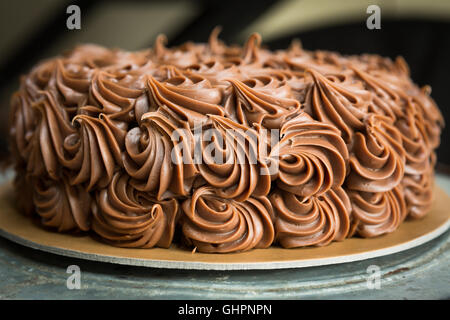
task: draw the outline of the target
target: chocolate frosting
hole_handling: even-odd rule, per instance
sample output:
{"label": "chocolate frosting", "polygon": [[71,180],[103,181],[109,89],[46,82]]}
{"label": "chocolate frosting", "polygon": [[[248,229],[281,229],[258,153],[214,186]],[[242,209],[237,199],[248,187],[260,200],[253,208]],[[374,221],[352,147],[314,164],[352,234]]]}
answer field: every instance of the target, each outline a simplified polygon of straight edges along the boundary
{"label": "chocolate frosting", "polygon": [[323,246],[328,244],[332,241],[343,241],[349,234],[350,230],[352,209],[349,197],[342,187],[329,190],[321,196],[314,196],[303,198],[293,193],[280,190],[275,191],[271,196],[271,201],[276,211],[275,228],[278,240],[282,246],[286,248],[299,247],[311,245]]}
{"label": "chocolate frosting", "polygon": [[[194,178],[198,171],[190,160],[190,163],[183,163],[183,155],[180,150],[185,150],[185,156],[192,160],[193,144],[193,138],[189,130],[185,131],[188,135],[183,135],[183,139],[176,143],[171,138],[174,131],[178,128],[189,128],[188,124],[181,122],[173,121],[169,114],[164,113],[161,109],[156,112],[147,112],[140,118],[144,120],[139,127],[132,128],[126,135],[125,140],[125,152],[122,153],[124,169],[133,178],[130,182],[137,190],[153,193],[157,199],[161,199],[171,197],[175,195],[182,196],[188,195]],[[172,150],[175,150],[176,162],[172,161]]]}
{"label": "chocolate frosting", "polygon": [[350,189],[371,192],[376,192],[387,191],[399,184],[404,175],[405,159],[405,152],[401,144],[401,137],[398,131],[388,118],[383,118],[379,115],[370,114],[366,119],[364,129],[365,133],[359,132],[355,133],[350,160],[350,173],[347,179],[347,185]]}
{"label": "chocolate frosting", "polygon": [[407,213],[403,190],[400,184],[391,190],[384,192],[370,192],[350,191],[350,198],[352,202],[353,210],[353,216],[356,232],[363,237],[371,237],[394,231],[405,218]]}
{"label": "chocolate frosting", "polygon": [[347,148],[337,129],[331,125],[313,120],[307,113],[303,113],[283,125],[280,132],[282,137],[278,144],[273,147],[272,152],[278,152],[279,156],[279,169],[277,177],[277,184],[280,189],[305,197],[323,194],[333,187],[337,187],[343,184],[346,174],[346,166],[349,158]]}
{"label": "chocolate frosting", "polygon": [[110,184],[106,188],[99,190],[96,194],[96,206],[92,209],[93,219],[92,229],[105,240],[117,246],[124,247],[133,247],[150,248],[156,246],[168,248],[172,241],[179,210],[178,205],[178,201],[174,199],[163,201],[159,201],[151,197],[149,193],[139,191],[129,182],[130,178],[127,174],[123,174],[116,172],[113,177]]}
{"label": "chocolate frosting", "polygon": [[64,175],[61,180],[43,179],[37,179],[33,184],[34,190],[32,199],[37,213],[40,217],[43,225],[56,228],[60,232],[72,230],[79,230],[86,231],[90,229],[90,215],[91,195],[80,185],[70,185]]}
{"label": "chocolate frosting", "polygon": [[[61,56],[42,61],[21,78],[20,89],[11,97],[10,128],[10,149],[17,175],[14,183],[21,212],[39,217],[43,225],[60,232],[73,231],[93,232],[101,239],[115,246],[149,248],[157,246],[168,248],[176,238],[200,252],[233,252],[268,247],[274,243],[289,248],[315,245],[321,246],[353,236],[372,237],[394,231],[405,218],[421,218],[431,209],[435,155],[444,122],[427,86],[420,88],[411,81],[408,66],[401,56],[394,61],[375,55],[343,56],[334,52],[304,50],[297,40],[287,50],[271,51],[261,47],[261,36],[252,34],[244,46],[228,46],[218,39],[220,28],[215,28],[207,43],[188,43],[168,49],[165,36],[158,36],[153,48],[134,52],[105,48],[95,45],[81,45]],[[276,142],[268,136],[266,130],[275,130]]]}
{"label": "chocolate frosting", "polygon": [[183,234],[189,244],[192,243],[200,252],[221,253],[236,251],[245,251],[255,248],[268,248],[272,243],[274,238],[273,215],[273,209],[270,201],[265,197],[251,197],[243,201],[238,201],[226,199],[216,195],[217,189],[207,186],[198,188],[193,194],[192,197],[184,201],[182,205],[182,209],[184,214],[183,218],[182,227]]}
{"label": "chocolate frosting", "polygon": [[[238,201],[245,201],[251,196],[264,196],[269,193],[271,185],[271,179],[266,162],[262,161],[258,155],[258,144],[262,143],[258,132],[238,124],[230,119],[218,116],[210,115],[211,123],[212,133],[218,136],[209,138],[205,137],[202,140],[205,145],[201,152],[202,156],[202,161],[198,166],[201,177],[210,185],[217,188],[216,194],[226,199],[232,198]],[[212,140],[212,145],[217,145],[215,154],[212,156],[208,145]],[[222,154],[219,154],[218,150],[222,150]],[[206,127],[205,135],[209,127]]]}

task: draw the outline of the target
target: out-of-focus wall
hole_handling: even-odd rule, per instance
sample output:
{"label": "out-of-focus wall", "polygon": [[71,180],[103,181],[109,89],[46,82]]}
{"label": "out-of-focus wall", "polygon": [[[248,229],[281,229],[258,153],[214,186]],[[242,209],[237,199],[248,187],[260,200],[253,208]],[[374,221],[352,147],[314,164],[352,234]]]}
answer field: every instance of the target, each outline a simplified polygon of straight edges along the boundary
{"label": "out-of-focus wall", "polygon": [[378,5],[382,10],[381,14],[383,18],[427,18],[439,20],[450,20],[450,0],[341,0],[284,0],[275,5],[271,10],[262,16],[241,33],[241,39],[245,39],[250,33],[256,31],[260,33],[266,41],[279,37],[287,36],[290,34],[301,31],[305,31],[317,28],[353,22],[364,21],[367,17],[366,9],[370,5]]}

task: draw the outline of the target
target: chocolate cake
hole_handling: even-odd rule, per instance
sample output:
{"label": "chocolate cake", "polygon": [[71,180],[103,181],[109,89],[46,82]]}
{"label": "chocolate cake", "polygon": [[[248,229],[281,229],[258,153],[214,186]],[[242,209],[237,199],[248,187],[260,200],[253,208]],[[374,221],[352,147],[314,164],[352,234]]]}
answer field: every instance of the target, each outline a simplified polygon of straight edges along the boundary
{"label": "chocolate cake", "polygon": [[224,45],[215,29],[207,43],[199,44],[189,42],[174,48],[166,48],[164,36],[159,36],[151,49],[135,52],[104,48],[96,45],[82,45],[63,55],[43,61],[21,78],[20,89],[12,96],[10,119],[10,147],[16,174],[14,185],[20,210],[31,217],[38,217],[42,225],[58,232],[86,232],[114,246],[143,248],[181,246],[189,250],[212,253],[235,252],[278,245],[287,248],[324,245],[354,236],[373,237],[395,231],[404,220],[421,218],[429,212],[432,203],[435,150],[439,144],[443,118],[430,96],[430,87],[420,88],[412,82],[406,62],[400,57],[394,61],[377,55],[343,56],[334,52],[304,50],[297,40],[287,50],[271,51],[261,47],[261,37],[256,34],[251,35],[244,47]]}

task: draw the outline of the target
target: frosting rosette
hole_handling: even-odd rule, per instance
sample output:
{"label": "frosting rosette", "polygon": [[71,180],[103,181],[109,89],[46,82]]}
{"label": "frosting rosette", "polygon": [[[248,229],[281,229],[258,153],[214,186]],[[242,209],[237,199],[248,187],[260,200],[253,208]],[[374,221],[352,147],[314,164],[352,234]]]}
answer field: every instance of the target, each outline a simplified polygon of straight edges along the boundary
{"label": "frosting rosette", "polygon": [[[27,165],[27,171],[34,176],[46,175],[55,180],[61,179],[63,170],[67,172],[72,185],[86,182],[88,191],[96,185],[108,183],[116,166],[121,164],[120,151],[123,145],[124,133],[124,123],[117,122],[102,114],[97,117],[79,114],[70,121],[67,111],[59,106],[58,102],[49,92],[44,92],[42,99],[31,107],[37,112],[36,120],[37,124],[33,134],[28,137],[28,141],[22,154],[28,158]],[[20,119],[20,131],[24,130],[24,121]],[[16,146],[22,146],[24,142],[22,141]]]}
{"label": "frosting rosette", "polygon": [[341,84],[335,80],[336,78],[332,76],[325,76],[319,72],[313,69],[308,69],[307,74],[311,76],[312,80],[307,86],[304,105],[304,110],[316,120],[322,122],[331,124],[340,130],[345,141],[349,143],[353,137],[354,130],[360,130],[364,127],[363,120],[366,113],[368,102],[368,92],[364,90],[347,85]]}
{"label": "frosting rosette", "polygon": [[328,244],[333,241],[343,241],[349,234],[352,220],[350,199],[342,187],[331,189],[322,195],[304,198],[289,192],[278,190],[271,194],[270,199],[275,212],[275,223],[276,239],[283,248],[291,248],[309,246],[323,246]]}
{"label": "frosting rosette", "polygon": [[396,125],[402,136],[402,144],[405,150],[405,174],[401,182],[403,186],[408,215],[408,217],[415,218],[423,218],[430,210],[432,205],[433,193],[435,155],[433,150],[433,146],[426,132],[426,121],[423,116],[410,100],[409,100],[403,115],[397,120]]}
{"label": "frosting rosette", "polygon": [[65,62],[61,59],[56,61],[56,75],[54,85],[56,90],[62,97],[67,105],[66,109],[70,111],[71,115],[75,115],[77,112],[79,107],[86,105],[88,99],[93,70],[85,66]]}
{"label": "frosting rosette", "polygon": [[[277,81],[276,79],[268,77],[261,77],[257,78],[249,79],[243,82],[235,79],[228,80],[232,86],[234,94],[230,95],[225,105],[225,107],[235,120],[239,123],[246,126],[252,126],[255,124],[261,125],[267,128],[272,129],[280,128],[283,123],[298,112],[300,108],[300,103],[294,99],[288,87]],[[275,91],[268,95],[268,90]],[[279,94],[272,94],[275,92]]]}
{"label": "frosting rosette", "polygon": [[63,144],[64,152],[61,156],[60,160],[65,167],[72,168],[70,178],[71,184],[76,184],[87,183],[87,190],[91,190],[95,187],[104,187],[110,182],[115,171],[121,164],[121,151],[123,147],[125,129],[116,126],[121,125],[114,122],[108,116],[101,114],[98,118],[85,115],[77,115],[72,122],[77,123],[80,127],[78,131],[66,137]]}
{"label": "frosting rosette", "polygon": [[395,124],[401,134],[402,141],[402,145],[405,151],[405,174],[422,174],[429,171],[433,164],[431,164],[431,158],[433,150],[427,135],[423,117],[416,110],[409,102],[404,113],[404,115],[397,120]]}
{"label": "frosting rosette", "polygon": [[132,186],[129,182],[130,178],[127,174],[116,173],[111,182],[106,188],[97,191],[96,196],[97,204],[93,209],[93,218],[92,227],[93,231],[106,241],[116,246],[123,247],[150,248],[157,246],[158,247],[168,248],[172,242],[179,209],[178,201],[174,199],[159,201],[154,198],[148,193],[139,191]]}
{"label": "frosting rosette", "polygon": [[349,162],[350,164],[350,173],[346,180],[346,184],[350,189],[367,192],[380,192],[389,191],[400,183],[405,171],[405,151],[402,145],[402,141],[401,134],[389,118],[379,115],[370,114],[365,121],[365,131],[355,133],[354,139]]}
{"label": "frosting rosette", "polygon": [[434,170],[429,170],[431,171],[418,175],[405,175],[402,183],[404,188],[404,192],[405,200],[407,208],[408,216],[414,219],[422,218],[430,211],[433,201],[434,174]]}
{"label": "frosting rosette", "polygon": [[348,160],[348,151],[346,146],[337,129],[331,125],[313,120],[308,114],[302,113],[295,118],[285,123],[281,129],[280,133],[281,137],[280,142],[271,149],[270,159],[279,159],[278,162],[277,186],[281,189],[303,197],[308,197],[314,195],[320,195],[328,191],[333,187],[338,187],[343,184],[346,174],[346,168]]}
{"label": "frosting rosette", "polygon": [[143,90],[131,87],[124,84],[117,80],[117,77],[104,71],[95,71],[92,78],[89,90],[87,105],[83,106],[80,110],[84,113],[94,116],[101,114],[109,115],[111,118],[126,121],[134,119],[133,107],[134,107],[136,99],[140,97],[143,93]]}
{"label": "frosting rosette", "polygon": [[429,96],[431,92],[431,89],[428,85],[419,90],[415,87],[414,94],[412,98],[413,103],[416,108],[417,112],[421,114],[425,121],[424,123],[430,145],[434,149],[438,147],[440,143],[441,130],[444,125],[444,119],[440,111],[431,97]]}
{"label": "frosting rosette", "polygon": [[59,160],[64,158],[63,151],[63,141],[67,136],[76,132],[75,128],[71,125],[68,114],[65,109],[60,106],[54,96],[47,92],[44,92],[42,98],[36,103],[31,106],[38,113],[35,118],[37,123],[36,128],[30,138],[29,144],[27,146],[26,152],[29,158],[27,162],[27,170],[34,176],[39,176],[45,174],[56,180],[59,179],[61,172],[61,164]]}
{"label": "frosting rosette", "polygon": [[207,114],[224,115],[223,108],[218,104],[221,100],[221,91],[212,87],[208,80],[197,75],[189,77],[179,75],[170,78],[163,82],[161,82],[152,77],[148,78],[148,86],[150,94],[150,99],[159,107],[166,106],[172,110],[181,120],[189,122],[193,126],[195,122],[204,122]]}
{"label": "frosting rosette", "polygon": [[264,196],[268,194],[271,186],[271,178],[267,162],[263,161],[260,156],[260,151],[258,147],[261,139],[257,131],[234,122],[230,119],[218,116],[210,115],[211,125],[204,127],[202,131],[201,148],[199,152],[201,156],[200,162],[197,166],[201,177],[210,185],[217,188],[217,194],[221,197],[229,199],[232,198],[238,201],[245,201],[251,196]]}
{"label": "frosting rosette", "polygon": [[242,251],[246,251],[255,248],[268,248],[272,243],[274,238],[273,217],[273,210],[269,200],[265,197],[251,197],[244,201],[237,201],[230,199],[224,199],[216,194],[216,189],[206,186],[195,190],[191,198],[185,200],[182,204],[182,210],[184,214],[181,224],[183,236],[188,244],[195,247],[199,252],[216,253],[225,253]]}
{"label": "frosting rosette", "polygon": [[394,121],[399,116],[403,115],[403,109],[408,99],[408,95],[405,90],[409,91],[413,89],[410,82],[402,75],[392,78],[392,76],[383,69],[368,70],[364,71],[352,65],[351,68],[355,73],[356,76],[362,81],[369,92],[371,92],[369,110],[370,113],[379,114],[390,118]]}
{"label": "frosting rosette", "polygon": [[78,185],[72,186],[64,175],[61,180],[55,180],[43,177],[37,178],[34,184],[33,201],[36,212],[41,218],[41,222],[44,226],[55,228],[60,232],[71,231],[86,231],[90,230],[91,222],[91,213],[90,208],[92,200],[90,194],[82,187]]}
{"label": "frosting rosette", "polygon": [[124,169],[132,178],[130,182],[137,190],[151,192],[159,200],[173,196],[187,196],[197,172],[193,162],[193,154],[194,142],[192,134],[187,123],[174,120],[169,114],[159,111],[145,113],[142,117],[141,125],[128,131],[125,138],[125,151],[122,155]]}
{"label": "frosting rosette", "polygon": [[407,209],[404,197],[403,187],[400,185],[391,190],[384,192],[367,192],[349,191],[349,195],[352,203],[352,212],[355,225],[354,227],[357,234],[363,237],[373,237],[392,232],[396,229],[405,218],[407,214]]}
{"label": "frosting rosette", "polygon": [[31,99],[24,91],[15,92],[11,99],[11,111],[9,119],[10,128],[9,133],[11,153],[17,164],[28,166],[29,158],[33,148],[34,136],[36,128],[36,123],[35,118],[37,114],[36,110],[31,108]]}

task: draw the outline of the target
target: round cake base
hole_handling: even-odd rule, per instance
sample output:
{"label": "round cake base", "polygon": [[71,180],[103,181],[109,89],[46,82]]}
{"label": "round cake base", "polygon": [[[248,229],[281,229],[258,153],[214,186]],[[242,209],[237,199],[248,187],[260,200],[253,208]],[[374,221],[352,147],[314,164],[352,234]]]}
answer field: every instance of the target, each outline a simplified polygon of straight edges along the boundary
{"label": "round cake base", "polygon": [[313,247],[293,249],[285,249],[273,246],[267,249],[256,249],[248,252],[225,254],[207,254],[189,251],[173,245],[170,249],[155,248],[151,249],[139,249],[117,248],[95,240],[89,235],[79,235],[61,234],[44,229],[17,211],[13,201],[13,191],[11,182],[6,182],[0,188],[0,235],[19,244],[36,249],[60,255],[90,260],[119,264],[159,268],[205,270],[244,270],[298,268],[336,264],[363,260],[392,254],[418,246],[439,236],[449,229],[450,223],[450,198],[443,190],[436,186],[434,195],[435,199],[430,213],[420,220],[407,220],[393,233],[370,239],[355,238],[347,239],[342,242],[336,242],[324,247]]}

